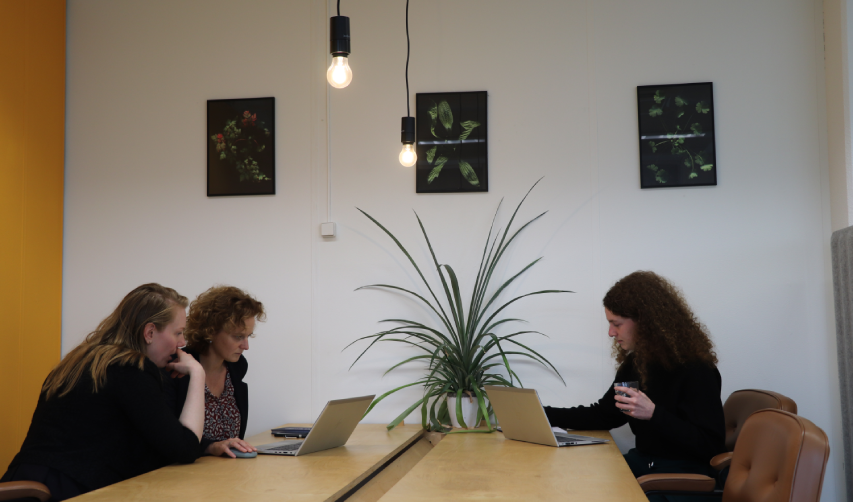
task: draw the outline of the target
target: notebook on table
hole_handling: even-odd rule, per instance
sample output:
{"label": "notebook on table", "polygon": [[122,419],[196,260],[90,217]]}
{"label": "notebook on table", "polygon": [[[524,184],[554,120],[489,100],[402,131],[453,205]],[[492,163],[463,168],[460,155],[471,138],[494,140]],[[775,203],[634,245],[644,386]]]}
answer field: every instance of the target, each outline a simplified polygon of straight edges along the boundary
{"label": "notebook on table", "polygon": [[523,389],[495,386],[485,386],[488,397],[505,437],[509,439],[557,447],[608,443],[609,440],[593,437],[553,431],[535,389]]}

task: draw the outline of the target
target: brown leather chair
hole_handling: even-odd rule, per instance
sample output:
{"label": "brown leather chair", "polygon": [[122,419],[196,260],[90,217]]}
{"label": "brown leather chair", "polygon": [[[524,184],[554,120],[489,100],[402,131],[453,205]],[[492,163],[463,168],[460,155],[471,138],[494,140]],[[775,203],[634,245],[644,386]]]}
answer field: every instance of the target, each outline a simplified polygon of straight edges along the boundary
{"label": "brown leather chair", "polygon": [[13,481],[0,483],[0,501],[45,502],[52,496],[47,486],[41,483],[32,481]]}
{"label": "brown leather chair", "polygon": [[[815,502],[819,501],[830,448],[826,434],[809,420],[786,411],[767,409],[753,413],[743,424],[732,456],[729,475],[722,497],[723,502]],[[687,494],[713,493],[714,482],[712,478],[689,474],[651,474],[637,479],[647,494],[662,485],[671,488],[674,483],[682,482],[678,493]]]}
{"label": "brown leather chair", "polygon": [[796,414],[798,410],[795,402],[791,398],[772,391],[756,389],[746,389],[733,392],[723,405],[726,435],[725,442],[726,452],[718,455],[711,459],[711,466],[718,470],[722,470],[729,465],[738,436],[744,423],[749,416],[760,409],[776,409]]}

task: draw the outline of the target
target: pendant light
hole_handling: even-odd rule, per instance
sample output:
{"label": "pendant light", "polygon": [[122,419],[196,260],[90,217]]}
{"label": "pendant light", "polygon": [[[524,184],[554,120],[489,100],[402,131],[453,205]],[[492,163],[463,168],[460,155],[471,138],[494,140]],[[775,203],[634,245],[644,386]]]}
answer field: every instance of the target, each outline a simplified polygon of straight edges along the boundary
{"label": "pendant light", "polygon": [[409,116],[405,117],[402,117],[401,134],[401,140],[403,147],[398,159],[402,165],[406,167],[411,167],[417,162],[417,157],[414,146],[415,140],[415,118]]}
{"label": "pendant light", "polygon": [[336,88],[343,88],[348,86],[352,80],[352,72],[348,64],[348,57],[350,53],[350,32],[349,17],[340,15],[340,0],[337,1],[337,16],[330,17],[330,52],[332,56],[332,62],[327,71],[327,80],[330,85]]}
{"label": "pendant light", "polygon": [[416,138],[416,133],[415,118],[410,116],[410,105],[408,75],[408,71],[410,52],[410,45],[408,23],[408,14],[409,0],[406,0],[406,25],[407,47],[407,55],[405,75],[406,85],[407,117],[402,117],[401,126],[401,140],[403,147],[398,159],[402,165],[406,167],[411,167],[416,164],[417,158],[414,145]]}

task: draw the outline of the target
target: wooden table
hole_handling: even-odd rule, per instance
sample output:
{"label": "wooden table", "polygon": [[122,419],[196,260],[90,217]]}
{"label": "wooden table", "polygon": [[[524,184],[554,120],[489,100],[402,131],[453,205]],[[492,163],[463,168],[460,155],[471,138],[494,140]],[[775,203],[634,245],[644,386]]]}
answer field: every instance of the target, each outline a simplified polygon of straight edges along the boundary
{"label": "wooden table", "polygon": [[[109,486],[74,499],[81,502],[104,501],[194,501],[217,502],[286,500],[291,501],[332,501],[344,499],[348,502],[396,501],[454,501],[477,500],[502,501],[569,500],[607,502],[647,502],[646,498],[614,443],[557,448],[508,440],[499,432],[488,434],[424,434],[419,424],[399,426],[389,433],[382,424],[360,424],[344,447],[298,457],[261,455],[253,459],[233,459],[204,457],[189,465],[173,465]],[[253,446],[278,441],[270,433],[263,433],[247,439]],[[583,434],[612,439],[607,431],[579,431]]]}
{"label": "wooden table", "polygon": [[[169,466],[86,494],[73,500],[82,502],[103,501],[201,501],[218,502],[291,500],[296,501],[327,501],[338,500],[380,469],[384,469],[389,461],[401,452],[406,451],[400,458],[411,457],[408,452],[420,452],[408,462],[413,465],[432,447],[425,440],[419,441],[423,435],[420,424],[400,426],[388,432],[383,424],[359,424],[345,446],[298,457],[263,455],[250,459],[238,459],[203,457],[192,464]],[[246,439],[255,446],[281,440],[267,432]],[[408,468],[386,469],[402,476]],[[385,491],[367,487],[377,498]],[[396,479],[386,480],[383,484],[392,486]]]}
{"label": "wooden table", "polygon": [[[543,500],[646,502],[647,500],[614,442],[606,444],[557,448],[504,439],[503,433],[496,432],[489,434],[451,434],[446,436],[413,468],[380,499],[384,502],[445,501],[483,500],[494,501],[528,501]],[[605,431],[576,431],[580,434],[610,439],[610,434]]]}

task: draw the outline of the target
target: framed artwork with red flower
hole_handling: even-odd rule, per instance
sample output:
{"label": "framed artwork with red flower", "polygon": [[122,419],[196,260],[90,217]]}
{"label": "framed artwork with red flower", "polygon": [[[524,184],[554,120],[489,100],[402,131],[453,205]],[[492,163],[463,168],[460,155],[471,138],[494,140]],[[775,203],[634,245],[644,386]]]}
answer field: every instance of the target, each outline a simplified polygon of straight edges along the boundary
{"label": "framed artwork with red flower", "polygon": [[274,116],[274,97],[258,98],[207,100],[207,196],[262,195],[275,195]]}

